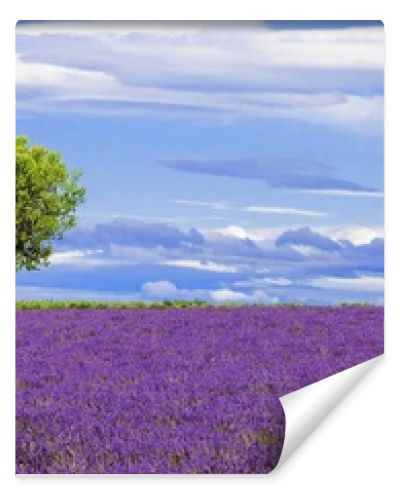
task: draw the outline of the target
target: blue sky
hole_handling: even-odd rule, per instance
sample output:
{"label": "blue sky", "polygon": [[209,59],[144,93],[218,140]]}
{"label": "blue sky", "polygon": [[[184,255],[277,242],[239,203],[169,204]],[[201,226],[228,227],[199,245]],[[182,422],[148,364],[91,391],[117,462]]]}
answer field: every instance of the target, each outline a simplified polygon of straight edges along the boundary
{"label": "blue sky", "polygon": [[58,242],[49,268],[17,274],[17,298],[93,298],[157,300],[175,298],[200,298],[217,302],[228,300],[256,302],[303,301],[313,303],[333,303],[345,300],[383,301],[383,77],[384,52],[383,27],[380,22],[279,22],[259,23],[163,23],[33,22],[17,24],[17,132],[60,152],[69,168],[83,171],[82,183],[87,187],[87,201],[78,209],[79,225]]}

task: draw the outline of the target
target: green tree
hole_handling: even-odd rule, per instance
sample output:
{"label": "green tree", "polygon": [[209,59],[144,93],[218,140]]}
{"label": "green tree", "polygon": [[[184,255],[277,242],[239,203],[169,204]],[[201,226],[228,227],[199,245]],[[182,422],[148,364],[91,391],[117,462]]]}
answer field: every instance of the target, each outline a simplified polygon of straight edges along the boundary
{"label": "green tree", "polygon": [[76,219],[75,212],[78,205],[84,201],[85,189],[78,184],[81,173],[77,171],[69,173],[59,154],[40,145],[29,145],[27,137],[23,136],[17,136],[16,141],[16,267],[17,271],[22,269],[33,270],[42,265],[48,265],[52,249],[51,240],[62,238],[64,231],[76,226]]}

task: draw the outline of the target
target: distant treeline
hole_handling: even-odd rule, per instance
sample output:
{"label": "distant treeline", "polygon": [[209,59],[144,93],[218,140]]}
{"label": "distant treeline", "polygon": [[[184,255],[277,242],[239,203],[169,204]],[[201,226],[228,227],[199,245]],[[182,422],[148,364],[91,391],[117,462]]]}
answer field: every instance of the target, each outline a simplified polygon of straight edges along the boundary
{"label": "distant treeline", "polygon": [[166,300],[159,302],[129,301],[101,301],[79,300],[39,300],[35,301],[16,301],[16,309],[120,309],[143,308],[176,308],[199,307],[203,307],[210,306],[209,302],[198,300],[189,301],[177,300],[172,301]]}
{"label": "distant treeline", "polygon": [[[101,301],[79,300],[37,300],[33,301],[16,301],[16,309],[21,310],[46,309],[130,309],[173,308],[193,308],[216,307],[237,307],[247,305],[265,307],[278,307],[282,306],[295,308],[310,305],[303,303],[298,303],[252,304],[245,304],[230,302],[215,304],[206,301],[198,300],[192,300],[188,301],[182,300],[167,300],[156,302],[132,301]],[[375,305],[368,302],[343,302],[334,306],[344,307],[346,306],[371,307]]]}

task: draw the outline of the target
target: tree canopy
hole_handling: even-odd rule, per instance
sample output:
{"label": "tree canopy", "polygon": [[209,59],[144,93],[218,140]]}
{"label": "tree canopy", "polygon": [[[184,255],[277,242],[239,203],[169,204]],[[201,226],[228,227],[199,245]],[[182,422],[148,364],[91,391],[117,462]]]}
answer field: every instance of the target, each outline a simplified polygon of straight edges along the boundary
{"label": "tree canopy", "polygon": [[24,136],[17,136],[16,141],[16,267],[17,271],[22,269],[33,270],[43,265],[48,265],[52,249],[51,240],[62,238],[64,231],[75,226],[77,221],[75,213],[78,205],[84,201],[85,189],[78,182],[81,175],[79,171],[68,172],[67,168],[58,153],[40,145],[29,145],[28,138]]}

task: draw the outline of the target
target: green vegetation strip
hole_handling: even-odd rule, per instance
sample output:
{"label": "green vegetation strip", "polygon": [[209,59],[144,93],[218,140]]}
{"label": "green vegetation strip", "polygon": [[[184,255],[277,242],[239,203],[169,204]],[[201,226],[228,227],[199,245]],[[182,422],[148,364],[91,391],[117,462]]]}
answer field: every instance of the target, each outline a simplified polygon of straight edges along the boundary
{"label": "green vegetation strip", "polygon": [[204,301],[195,300],[193,301],[170,301],[166,300],[162,302],[127,301],[97,301],[75,300],[40,300],[36,301],[16,301],[16,309],[123,309],[154,308],[154,307],[173,308],[204,307],[212,305]]}
{"label": "green vegetation strip", "polygon": [[[225,303],[216,305],[205,301],[197,300],[190,301],[178,300],[173,301],[167,300],[160,302],[128,301],[103,301],[69,300],[39,300],[35,301],[16,301],[16,309],[21,310],[44,309],[46,310],[51,309],[137,309],[141,308],[145,309],[154,308],[185,308],[194,307],[198,308],[207,307],[236,307],[244,305],[248,305],[266,307],[280,307],[282,306],[295,308],[304,306],[307,304],[297,303],[258,304]],[[343,307],[347,306],[370,307],[374,304],[366,302],[360,303],[342,303],[335,305]]]}

